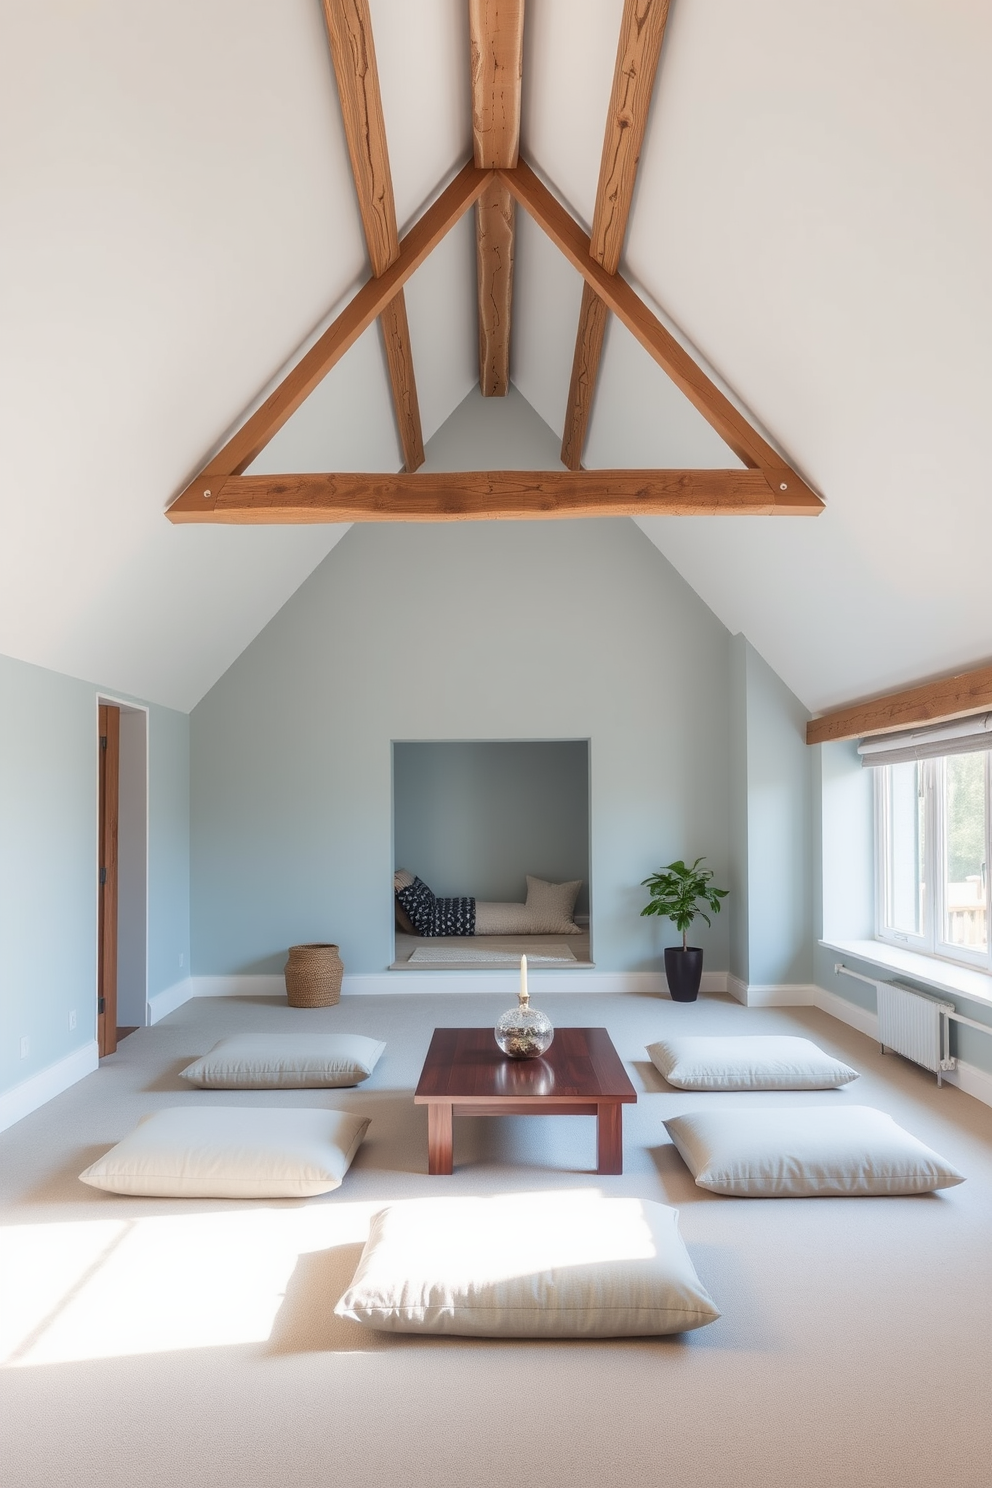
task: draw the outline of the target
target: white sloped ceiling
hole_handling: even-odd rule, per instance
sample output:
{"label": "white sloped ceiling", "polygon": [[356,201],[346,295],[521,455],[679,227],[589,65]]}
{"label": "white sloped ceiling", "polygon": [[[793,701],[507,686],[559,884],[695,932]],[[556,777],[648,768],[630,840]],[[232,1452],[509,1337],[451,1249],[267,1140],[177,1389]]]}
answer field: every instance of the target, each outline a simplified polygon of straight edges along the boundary
{"label": "white sloped ceiling", "polygon": [[[640,525],[730,628],[743,632],[811,709],[985,660],[992,652],[987,575],[992,519],[984,430],[990,399],[992,204],[988,170],[992,14],[987,7],[906,0],[840,0],[828,7],[773,0],[674,0],[636,190],[623,269],[827,499],[820,519],[647,519]],[[330,549],[344,529],[172,528],[162,513],[201,461],[368,273],[318,0],[179,0],[169,7],[43,0],[0,17],[1,184],[8,222],[0,287],[3,479],[0,488],[0,651],[181,708],[191,707]],[[399,223],[405,228],[470,153],[466,0],[371,0]],[[592,213],[622,0],[527,0],[523,149],[587,226]],[[586,455],[587,465],[733,465],[734,459],[622,327],[610,326]],[[372,327],[261,456],[255,469],[397,469],[400,463],[377,329]],[[483,415],[465,402],[476,378],[473,231],[468,217],[408,284],[407,296],[425,439],[459,407],[458,431]],[[511,377],[522,395],[557,434],[563,421],[581,281],[530,220],[519,213]]]}
{"label": "white sloped ceiling", "polygon": [[[172,528],[162,513],[195,469],[317,327],[344,304],[368,272],[320,7],[316,0],[187,0],[159,8],[110,0],[84,6],[46,1],[6,9],[0,23],[0,127],[5,228],[0,296],[0,439],[0,652],[183,709],[191,708],[332,547],[345,528],[247,529]],[[467,23],[459,0],[384,1],[373,9],[399,221],[413,218],[469,152],[468,84],[457,86],[467,48]],[[374,328],[320,391],[336,414],[326,452],[330,468],[397,468],[396,443]],[[435,427],[464,396],[472,343],[465,303],[442,287],[427,313],[411,286],[411,323],[428,328],[428,347],[418,361],[421,403]],[[469,334],[468,348],[454,369],[442,350]]]}
{"label": "white sloped ceiling", "polygon": [[[820,7],[787,0],[673,0],[626,246],[624,269],[706,357],[829,504],[817,520],[647,519],[640,525],[732,631],[742,630],[798,695],[814,710],[985,660],[992,652],[988,570],[992,539],[992,483],[986,457],[992,323],[992,199],[987,159],[992,138],[992,92],[986,83],[992,24],[989,7],[851,0]],[[617,6],[543,0],[534,29],[526,145],[587,222],[592,213],[599,156],[587,137],[586,103],[603,103],[586,47],[604,51]],[[668,427],[616,417],[624,405],[664,404],[665,378],[615,327],[586,452],[589,464],[667,462]]]}

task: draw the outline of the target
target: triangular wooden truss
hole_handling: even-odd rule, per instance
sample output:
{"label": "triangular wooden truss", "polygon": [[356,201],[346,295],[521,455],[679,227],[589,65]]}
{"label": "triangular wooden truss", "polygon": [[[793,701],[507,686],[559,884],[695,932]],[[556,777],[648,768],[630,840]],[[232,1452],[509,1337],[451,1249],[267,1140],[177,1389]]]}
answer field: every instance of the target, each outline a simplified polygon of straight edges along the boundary
{"label": "triangular wooden truss", "polygon": [[[817,515],[824,503],[716,386],[617,271],[670,0],[625,0],[591,238],[518,154],[525,0],[468,0],[470,14],[474,156],[402,240],[398,237],[368,0],[322,0],[352,166],[373,276],[262,404],[188,485],[166,512],[171,521],[241,524],[537,518],[618,515]],[[415,474],[424,457],[403,285],[474,202],[477,208],[480,358],[480,384],[486,396],[508,391],[515,205],[523,206],[585,280],[562,447],[564,470]],[[745,469],[584,470],[580,463],[609,311],[620,319],[744,464]],[[398,474],[302,474],[246,476],[242,474],[334,365],[377,317],[382,323],[391,387],[406,469]]]}

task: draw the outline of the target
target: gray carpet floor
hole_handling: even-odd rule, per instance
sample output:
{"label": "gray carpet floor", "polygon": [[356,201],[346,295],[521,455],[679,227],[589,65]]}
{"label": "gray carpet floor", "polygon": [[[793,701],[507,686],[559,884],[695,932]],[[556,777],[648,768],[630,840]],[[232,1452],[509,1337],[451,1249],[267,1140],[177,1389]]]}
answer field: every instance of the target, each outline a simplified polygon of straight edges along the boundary
{"label": "gray carpet floor", "polygon": [[[640,1095],[624,1112],[625,1174],[598,1177],[591,1117],[456,1120],[454,1176],[426,1175],[426,1113],[410,1101],[433,1026],[494,1023],[505,997],[429,995],[347,998],[336,1008],[303,1012],[264,999],[201,999],[129,1037],[97,1072],[0,1137],[0,1268],[5,1298],[0,1316],[0,1479],[6,1488],[285,1488],[599,1488],[677,1485],[681,1488],[906,1488],[934,1484],[986,1488],[992,1479],[992,1112],[816,1010],[748,1010],[718,995],[684,1007],[650,996],[546,995],[535,975],[531,995],[556,1023],[607,1026]],[[677,1206],[683,1238],[723,1318],[685,1338],[573,1343],[425,1339],[374,1334],[331,1313],[356,1264],[371,1213],[385,1201],[416,1196],[564,1190],[641,1196]],[[763,1201],[722,1198],[696,1189],[661,1125],[666,1116],[711,1103],[876,1105],[958,1165],[969,1181],[939,1196]],[[125,1199],[79,1184],[79,1171],[154,1108],[191,1104],[336,1105],[370,1115],[370,1133],[341,1189],[320,1199],[263,1203]],[[843,1091],[742,1096],[686,1095],[668,1088],[646,1060],[645,1044],[673,1031],[804,1033],[861,1070],[862,1078]],[[371,1082],[351,1092],[195,1092],[176,1077],[183,1065],[229,1031],[302,1028],[364,1032],[389,1044]]]}

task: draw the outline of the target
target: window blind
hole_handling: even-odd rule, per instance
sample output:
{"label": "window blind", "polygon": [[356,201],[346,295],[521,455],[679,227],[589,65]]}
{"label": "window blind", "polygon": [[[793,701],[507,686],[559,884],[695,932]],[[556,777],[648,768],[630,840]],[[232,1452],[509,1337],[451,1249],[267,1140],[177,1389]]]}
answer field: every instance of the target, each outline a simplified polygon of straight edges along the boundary
{"label": "window blind", "polygon": [[935,757],[992,749],[992,711],[945,723],[892,732],[863,739],[857,744],[863,767],[871,768]]}

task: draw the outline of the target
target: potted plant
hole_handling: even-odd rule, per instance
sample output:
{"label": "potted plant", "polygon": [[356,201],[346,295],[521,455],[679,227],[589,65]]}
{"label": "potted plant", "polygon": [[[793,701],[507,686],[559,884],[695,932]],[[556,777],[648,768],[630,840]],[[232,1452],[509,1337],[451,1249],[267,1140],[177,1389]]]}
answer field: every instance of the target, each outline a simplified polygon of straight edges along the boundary
{"label": "potted plant", "polygon": [[710,925],[710,918],[699,904],[702,900],[715,914],[720,912],[720,901],[729,891],[711,887],[713,872],[698,867],[705,860],[700,856],[690,867],[678,859],[641,882],[650,892],[650,901],[641,911],[642,916],[658,915],[671,919],[682,934],[682,947],[665,947],[665,969],[671,998],[678,1001],[694,1001],[698,994],[702,973],[703,953],[701,948],[687,946],[687,934],[697,914]]}

